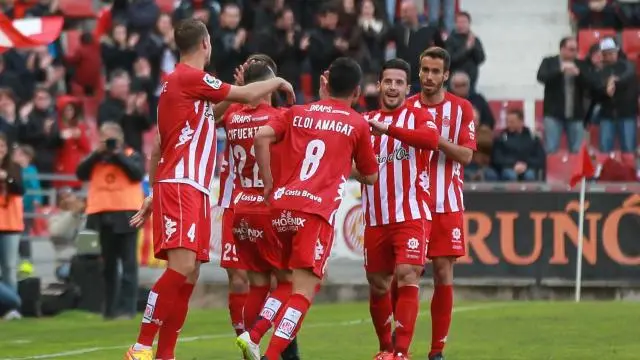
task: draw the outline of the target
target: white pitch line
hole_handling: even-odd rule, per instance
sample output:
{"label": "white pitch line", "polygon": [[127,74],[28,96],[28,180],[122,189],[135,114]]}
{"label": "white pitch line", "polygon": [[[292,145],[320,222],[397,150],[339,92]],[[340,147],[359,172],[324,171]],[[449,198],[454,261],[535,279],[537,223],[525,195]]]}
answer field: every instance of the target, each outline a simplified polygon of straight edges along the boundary
{"label": "white pitch line", "polygon": [[[50,359],[76,355],[79,355],[108,350],[112,350],[121,349],[125,350],[130,344],[129,345],[107,346],[86,348],[63,352],[45,354],[16,358],[0,358],[0,360],[23,360]],[[357,319],[348,321],[325,323],[314,323],[304,327],[306,328],[339,327],[358,325],[371,322],[371,319]],[[184,343],[207,340],[236,337],[230,332],[228,333],[197,336],[179,338],[179,342]],[[487,304],[484,305],[461,307],[454,308],[453,312],[456,313],[481,310],[505,306],[508,304]],[[420,312],[417,316],[424,316],[429,312]]]}

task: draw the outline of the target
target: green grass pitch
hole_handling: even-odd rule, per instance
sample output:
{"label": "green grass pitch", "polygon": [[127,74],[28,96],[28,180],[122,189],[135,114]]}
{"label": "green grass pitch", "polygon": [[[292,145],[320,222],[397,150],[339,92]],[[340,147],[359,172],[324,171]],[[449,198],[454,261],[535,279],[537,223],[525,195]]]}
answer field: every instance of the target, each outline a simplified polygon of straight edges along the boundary
{"label": "green grass pitch", "polygon": [[[610,359],[623,360],[640,359],[640,303],[604,302],[590,302],[577,304],[568,302],[511,302],[507,303],[457,303],[446,354],[448,360],[464,359],[483,360],[559,359],[566,360]],[[0,360],[35,359],[67,359],[120,360],[128,344],[134,342],[139,321],[118,321],[104,322],[99,316],[76,312],[70,312],[53,318],[0,323]],[[372,358],[377,349],[377,342],[369,319],[368,305],[364,303],[317,305],[312,308],[299,335],[303,360],[363,360]],[[191,311],[177,350],[178,360],[238,360],[240,356],[233,344],[232,330],[225,309]],[[412,348],[412,359],[426,359],[430,338],[429,304],[423,303]]]}

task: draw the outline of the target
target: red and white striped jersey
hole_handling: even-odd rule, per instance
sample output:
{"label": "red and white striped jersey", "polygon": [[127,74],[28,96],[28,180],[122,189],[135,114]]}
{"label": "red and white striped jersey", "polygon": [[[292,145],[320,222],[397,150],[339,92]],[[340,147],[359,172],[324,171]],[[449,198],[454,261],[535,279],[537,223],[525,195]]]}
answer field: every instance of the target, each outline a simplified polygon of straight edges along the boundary
{"label": "red and white striped jersey", "polygon": [[181,63],[177,65],[175,71],[167,76],[162,86],[158,107],[158,133],[160,140],[161,155],[156,174],[156,181],[188,184],[209,195],[212,186],[216,155],[216,138],[213,105],[225,99],[230,90],[230,86],[203,71]]}
{"label": "red and white striped jersey", "polygon": [[234,167],[234,161],[233,156],[230,156],[230,147],[228,142],[225,147],[221,165],[220,167],[219,182],[219,192],[217,206],[224,208],[233,208],[233,194],[235,186],[234,181],[235,176],[233,171]]}
{"label": "red and white striped jersey", "polygon": [[[441,136],[458,145],[476,150],[476,143],[475,128],[473,120],[473,108],[469,101],[446,91],[444,100],[440,103],[435,105],[427,105],[422,103],[419,93],[407,99],[407,103],[411,106],[427,109],[434,119]],[[429,184],[429,204],[431,209],[438,213],[458,212],[464,210],[463,190],[464,168],[460,163],[450,159],[441,151],[434,151],[430,157],[429,164],[430,179]]]}
{"label": "red and white striped jersey", "polygon": [[[428,188],[429,184],[428,167],[428,161],[431,150],[417,149],[387,135],[371,136],[371,141],[378,165],[378,181],[373,185],[362,185],[362,203],[365,216],[365,221],[368,226],[376,226],[413,220],[422,219],[431,220],[431,215],[428,205]],[[427,113],[412,107],[402,106],[392,112],[374,111],[364,115],[367,120],[371,119],[402,128],[414,130],[426,127],[437,128],[432,118]]]}

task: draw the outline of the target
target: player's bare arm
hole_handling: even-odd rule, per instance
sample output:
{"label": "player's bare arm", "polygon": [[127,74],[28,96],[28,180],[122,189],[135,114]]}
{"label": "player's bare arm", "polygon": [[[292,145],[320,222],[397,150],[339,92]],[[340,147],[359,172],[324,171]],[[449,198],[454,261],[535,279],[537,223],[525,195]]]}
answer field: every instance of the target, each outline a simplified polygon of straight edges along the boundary
{"label": "player's bare arm", "polygon": [[[151,213],[151,207],[153,196],[152,192],[144,201],[142,205],[140,210],[130,219],[130,225],[138,228],[142,226],[147,220]],[[154,146],[152,150],[150,158],[149,179],[149,184],[153,186],[155,179],[156,170],[161,157],[160,142],[160,137],[156,135]]]}
{"label": "player's bare arm", "polygon": [[295,103],[295,92],[291,84],[282,78],[278,77],[272,79],[256,82],[243,86],[231,86],[230,90],[227,96],[226,100],[233,102],[246,103],[254,103],[267,95],[275,91],[281,91],[287,93],[287,100],[289,104]]}
{"label": "player's bare arm", "polygon": [[372,129],[372,133],[377,136],[384,134],[388,135],[408,145],[417,149],[436,150],[438,149],[438,140],[439,136],[436,125],[432,122],[427,123],[427,126],[417,129],[408,129],[384,123],[371,118],[368,122]]}
{"label": "player's bare arm", "polygon": [[378,173],[376,173],[369,175],[362,175],[358,170],[354,162],[352,169],[351,174],[350,176],[355,179],[359,182],[366,185],[372,185],[376,182],[378,177]]}
{"label": "player's bare arm", "polygon": [[469,148],[455,144],[443,137],[439,137],[438,144],[440,150],[445,153],[450,160],[456,161],[460,163],[465,166],[471,162],[473,154],[473,150]]}
{"label": "player's bare arm", "polygon": [[255,158],[259,168],[259,172],[264,184],[264,192],[265,202],[268,198],[273,188],[273,179],[270,166],[270,146],[277,141],[276,133],[272,127],[267,125],[265,125],[260,127],[254,139]]}

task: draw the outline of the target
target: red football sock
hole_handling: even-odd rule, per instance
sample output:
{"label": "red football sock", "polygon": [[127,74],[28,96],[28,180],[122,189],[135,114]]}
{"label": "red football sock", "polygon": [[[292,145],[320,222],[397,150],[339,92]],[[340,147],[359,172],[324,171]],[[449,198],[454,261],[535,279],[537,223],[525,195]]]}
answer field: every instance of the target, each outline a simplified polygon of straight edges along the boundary
{"label": "red football sock", "polygon": [[243,319],[243,310],[247,297],[248,293],[228,293],[228,306],[232,325],[237,335],[242,334],[245,330]]}
{"label": "red football sock", "polygon": [[415,326],[419,309],[419,287],[416,285],[398,287],[398,297],[396,305],[395,317],[396,323],[396,335],[394,347],[394,352],[407,355],[414,334]]}
{"label": "red football sock", "polygon": [[373,324],[379,341],[380,351],[385,351],[392,352],[393,348],[391,336],[391,327],[393,320],[393,313],[390,293],[388,292],[381,296],[371,293],[369,299],[369,308]]}
{"label": "red football sock", "polygon": [[143,317],[140,332],[138,338],[137,343],[144,346],[152,346],[155,337],[160,327],[167,319],[173,310],[174,306],[179,294],[179,290],[186,281],[186,277],[172,269],[168,268],[157,281],[149,294],[146,308]]}
{"label": "red football sock", "polygon": [[279,360],[281,354],[287,347],[295,337],[301,326],[305,316],[311,304],[307,298],[299,294],[293,294],[278,317],[275,322],[275,329],[265,355],[268,360]]}
{"label": "red football sock", "polygon": [[283,306],[287,301],[291,295],[292,289],[292,284],[289,282],[282,282],[277,285],[275,290],[271,293],[265,302],[257,320],[252,327],[250,333],[250,338],[256,345],[271,327],[278,315],[284,307]]}
{"label": "red football sock", "polygon": [[268,294],[270,290],[270,286],[250,286],[250,290],[245,303],[243,311],[243,317],[246,330],[247,329],[251,329],[255,322]]}
{"label": "red football sock", "polygon": [[453,306],[453,289],[452,285],[437,285],[435,286],[431,305],[432,331],[432,339],[431,350],[429,354],[431,356],[442,352],[444,348],[450,326]]}
{"label": "red football sock", "polygon": [[160,329],[156,358],[169,360],[175,358],[175,350],[178,337],[181,330],[185,322],[187,316],[189,305],[189,301],[193,292],[195,285],[190,283],[185,283],[180,289],[171,314]]}

